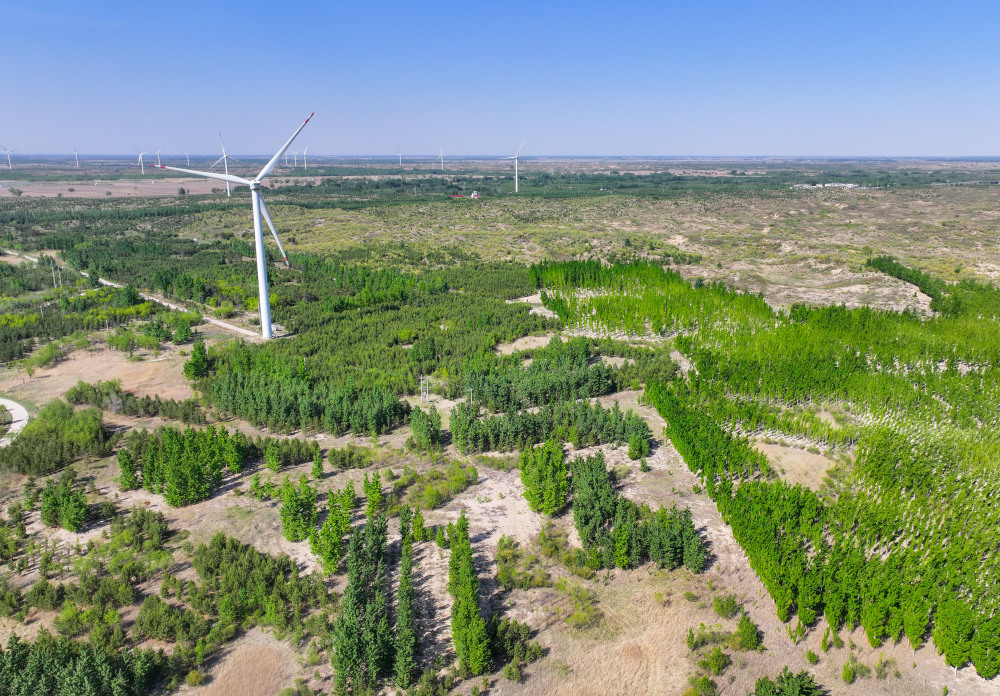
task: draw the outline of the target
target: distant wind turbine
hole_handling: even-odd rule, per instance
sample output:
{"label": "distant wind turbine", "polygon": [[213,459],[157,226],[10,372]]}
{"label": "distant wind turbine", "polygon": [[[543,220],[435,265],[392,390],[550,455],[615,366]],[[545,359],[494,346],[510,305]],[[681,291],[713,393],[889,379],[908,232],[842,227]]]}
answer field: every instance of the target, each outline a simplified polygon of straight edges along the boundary
{"label": "distant wind turbine", "polygon": [[510,157],[502,158],[505,159],[513,159],[515,167],[515,193],[519,192],[518,170],[519,154],[525,143],[523,140],[514,156]]}
{"label": "distant wind turbine", "polygon": [[190,167],[190,151],[186,151],[185,153],[186,157],[186,166]]}
{"label": "distant wind turbine", "polygon": [[161,163],[160,162],[160,156],[161,150],[157,150],[156,153],[157,159],[157,163],[158,167]]}
{"label": "distant wind turbine", "polygon": [[164,166],[159,168],[225,181],[229,184],[248,185],[251,189],[257,267],[261,331],[263,338],[270,339],[273,334],[270,311],[265,248],[262,227],[262,217],[267,223],[287,266],[290,266],[260,191],[262,180],[268,176],[297,136],[313,116],[308,117],[298,128],[253,180],[229,175]]}
{"label": "distant wind turbine", "polygon": [[74,144],[74,153],[75,159],[76,165],[75,163],[76,168],[79,168],[79,159],[77,151]]}
{"label": "distant wind turbine", "polygon": [[402,158],[401,149],[397,146],[399,162],[399,165],[401,168],[402,164]]}
{"label": "distant wind turbine", "polygon": [[0,149],[3,149],[7,156],[8,162],[9,170],[12,170],[11,158],[10,156],[12,152],[16,152],[16,149],[9,149],[1,145],[0,144]]}
{"label": "distant wind turbine", "polygon": [[440,157],[440,167],[443,171],[444,167],[443,154],[443,149],[439,149]]}
{"label": "distant wind turbine", "polygon": [[[229,176],[228,167],[228,162],[231,158],[227,155],[224,144],[221,131],[219,133],[223,156],[218,160],[212,164],[210,168],[214,167],[220,162],[224,163],[225,176]],[[228,180],[226,184],[227,197],[231,197],[231,186]]]}
{"label": "distant wind turbine", "polygon": [[144,152],[142,152],[138,154],[138,163],[140,167],[141,171],[141,175],[145,176],[144,175],[144,165],[143,156],[148,153]]}
{"label": "distant wind turbine", "polygon": [[293,157],[293,168],[297,168],[297,159],[298,151],[292,151]]}
{"label": "distant wind turbine", "polygon": [[304,170],[308,170],[307,163],[307,155],[308,147],[306,147],[303,151],[303,158]]}

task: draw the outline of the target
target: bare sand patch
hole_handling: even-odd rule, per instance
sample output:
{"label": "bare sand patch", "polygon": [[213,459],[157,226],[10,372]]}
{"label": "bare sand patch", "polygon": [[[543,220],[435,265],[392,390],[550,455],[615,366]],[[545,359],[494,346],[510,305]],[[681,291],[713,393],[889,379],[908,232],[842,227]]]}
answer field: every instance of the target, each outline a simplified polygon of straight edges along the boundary
{"label": "bare sand patch", "polygon": [[530,313],[540,315],[549,318],[555,318],[556,314],[544,306],[541,299],[541,292],[536,294],[505,301],[509,304],[518,303],[525,303],[531,305]]}
{"label": "bare sand patch", "polygon": [[151,356],[139,361],[130,361],[125,353],[102,348],[73,352],[64,359],[49,367],[38,369],[32,377],[11,368],[0,374],[0,392],[11,394],[15,400],[23,399],[29,404],[39,406],[54,398],[61,397],[79,381],[91,382],[121,379],[122,389],[140,396],[158,396],[162,399],[184,399],[192,397],[194,393],[183,375],[183,365],[187,358],[180,355],[180,350],[190,351],[190,346],[176,346],[165,344],[158,358]]}
{"label": "bare sand patch", "polygon": [[519,338],[511,342],[498,344],[496,348],[496,352],[501,355],[509,355],[517,351],[540,348],[546,346],[555,334],[550,332],[540,336],[527,336]]}
{"label": "bare sand patch", "polygon": [[211,670],[211,680],[205,685],[191,689],[187,692],[201,696],[226,696],[237,694],[244,696],[274,696],[283,688],[291,685],[298,670],[295,651],[287,643],[280,641],[261,629],[255,628],[227,646],[223,654]]}
{"label": "bare sand patch", "polygon": [[772,465],[786,482],[792,485],[801,485],[815,491],[820,489],[827,471],[834,466],[833,462],[821,455],[799,448],[757,441],[753,446],[767,456]]}

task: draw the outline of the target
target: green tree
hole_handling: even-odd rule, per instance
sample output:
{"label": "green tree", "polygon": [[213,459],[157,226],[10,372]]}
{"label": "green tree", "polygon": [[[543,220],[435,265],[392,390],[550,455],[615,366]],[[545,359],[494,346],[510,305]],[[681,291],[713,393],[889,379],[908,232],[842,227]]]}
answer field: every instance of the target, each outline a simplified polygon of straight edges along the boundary
{"label": "green tree", "polygon": [[367,474],[365,474],[363,488],[367,500],[366,509],[366,517],[372,517],[378,513],[381,509],[383,501],[383,495],[381,478],[379,472],[375,471],[370,481]]}
{"label": "green tree", "polygon": [[318,446],[314,449],[313,456],[313,464],[311,472],[314,479],[322,479],[324,471],[324,461],[319,447]]}
{"label": "green tree", "polygon": [[185,363],[183,370],[185,377],[191,380],[196,380],[205,376],[208,370],[209,363],[206,348],[204,343],[200,338],[194,342],[190,357]]}
{"label": "green tree", "polygon": [[418,407],[411,412],[411,426],[413,433],[414,442],[418,448],[426,450],[439,449],[441,441],[441,417],[435,406],[431,405],[426,414]]}
{"label": "green tree", "polygon": [[316,517],[316,493],[311,487],[305,475],[302,475],[298,486],[293,485],[286,475],[281,491],[281,504],[280,516],[283,534],[288,541],[297,542],[308,538],[313,534]]}
{"label": "green tree", "polygon": [[935,627],[933,635],[936,647],[945,654],[946,663],[957,670],[969,661],[974,622],[972,612],[968,606],[963,600],[955,598],[946,601],[940,605],[935,617]]}
{"label": "green tree", "polygon": [[1000,612],[980,623],[974,633],[970,650],[970,657],[979,676],[987,680],[992,679],[1000,672]]}
{"label": "green tree", "polygon": [[474,565],[467,519],[463,509],[451,535],[451,555],[449,561],[449,592],[455,597],[452,609],[452,633],[456,651],[462,666],[474,675],[483,674],[490,666],[489,643],[486,623],[479,611],[479,582]]}
{"label": "green tree", "polygon": [[417,637],[414,610],[414,591],[412,581],[412,556],[413,532],[409,529],[409,533],[404,536],[399,575],[399,584],[397,598],[396,650],[394,669],[394,679],[397,686],[405,689],[410,685],[416,666]]}
{"label": "green tree", "polygon": [[141,487],[136,472],[137,471],[135,459],[131,452],[127,449],[121,449],[118,454],[118,461],[120,469],[120,476],[118,480],[123,491],[131,490]]}
{"label": "green tree", "polygon": [[416,508],[412,522],[413,541],[422,542],[426,539],[426,530],[424,524],[422,513],[419,507]]}
{"label": "green tree", "polygon": [[565,505],[570,484],[569,483],[562,445],[556,439],[551,439],[539,446],[525,450],[520,456],[520,468],[521,480],[524,487],[524,496],[532,510],[551,516],[559,513]]}

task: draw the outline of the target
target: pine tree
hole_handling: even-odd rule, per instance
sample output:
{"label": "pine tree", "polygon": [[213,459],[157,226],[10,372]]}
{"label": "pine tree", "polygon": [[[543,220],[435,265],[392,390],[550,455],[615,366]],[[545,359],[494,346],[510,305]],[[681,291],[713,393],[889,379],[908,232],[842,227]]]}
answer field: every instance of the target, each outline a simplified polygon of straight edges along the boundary
{"label": "pine tree", "polygon": [[367,501],[365,516],[370,518],[377,514],[381,509],[383,499],[382,484],[380,475],[378,471],[375,471],[370,482],[366,473],[365,475],[363,489]]}
{"label": "pine tree", "polygon": [[[194,344],[189,360],[185,362],[183,369],[184,374],[188,379],[193,380],[199,379],[207,373],[209,363],[205,346],[203,341],[199,339]],[[190,335],[190,328],[188,327],[187,332],[187,336],[180,341],[175,341],[175,343],[183,343]]]}
{"label": "pine tree", "polygon": [[131,452],[127,449],[121,449],[118,454],[118,461],[120,469],[119,483],[123,491],[133,490],[140,487],[136,471],[137,470],[135,459]]}
{"label": "pine tree", "polygon": [[394,668],[395,682],[400,688],[406,688],[410,685],[416,665],[417,638],[414,613],[414,591],[412,583],[412,554],[413,536],[412,532],[404,536],[400,567],[399,585],[397,600],[396,653]]}
{"label": "pine tree", "polygon": [[452,609],[452,633],[456,651],[462,667],[475,675],[483,674],[489,667],[490,661],[488,636],[485,621],[479,612],[479,583],[474,566],[467,519],[463,509],[451,535],[451,555],[449,559],[449,592],[455,597]]}
{"label": "pine tree", "polygon": [[569,484],[562,445],[556,439],[550,439],[540,446],[523,451],[520,458],[521,481],[524,487],[524,496],[532,510],[551,516],[560,512],[565,505]]}
{"label": "pine tree", "polygon": [[417,507],[412,521],[413,533],[413,540],[419,542],[423,542],[426,538],[426,530],[424,526],[423,518],[421,510]]}
{"label": "pine tree", "polygon": [[313,535],[317,513],[315,508],[316,498],[315,492],[310,486],[306,477],[302,475],[298,486],[294,486],[286,475],[281,491],[281,498],[282,504],[280,512],[283,533],[286,539],[295,542],[303,540]]}
{"label": "pine tree", "polygon": [[313,464],[311,472],[314,479],[318,480],[322,478],[324,473],[324,468],[323,459],[320,448],[317,446],[313,451]]}
{"label": "pine tree", "polygon": [[365,652],[362,631],[366,598],[366,584],[363,570],[364,562],[364,532],[356,528],[350,539],[348,562],[348,583],[341,601],[341,613],[334,622],[333,632],[335,640],[335,648],[333,658],[336,685],[339,692],[344,693],[349,685],[363,688],[366,682],[364,668]]}

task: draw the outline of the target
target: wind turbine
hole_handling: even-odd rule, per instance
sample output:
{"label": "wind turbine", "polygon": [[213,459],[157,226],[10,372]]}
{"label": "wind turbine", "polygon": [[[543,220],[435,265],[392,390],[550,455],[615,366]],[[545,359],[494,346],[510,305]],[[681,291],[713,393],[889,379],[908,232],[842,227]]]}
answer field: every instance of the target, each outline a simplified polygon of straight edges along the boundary
{"label": "wind turbine", "polygon": [[400,168],[402,165],[402,160],[401,149],[397,147],[398,151],[399,163]]}
{"label": "wind turbine", "polygon": [[1,145],[0,144],[0,149],[4,150],[7,156],[9,169],[12,170],[11,158],[10,156],[12,152],[16,152],[16,149],[9,149]]}
{"label": "wind turbine", "polygon": [[186,159],[186,166],[190,167],[190,151],[185,151]]}
{"label": "wind turbine", "polygon": [[293,168],[297,168],[297,159],[298,151],[292,151],[293,157]]}
{"label": "wind turbine", "polygon": [[160,162],[160,156],[161,150],[157,150],[156,153],[157,159],[157,163],[158,167],[161,163]]}
{"label": "wind turbine", "polygon": [[308,170],[307,163],[307,155],[308,147],[306,147],[303,151],[303,156],[304,170]]}
{"label": "wind turbine", "polygon": [[442,171],[444,168],[443,153],[443,149],[439,149],[440,163],[440,167]]}
{"label": "wind turbine", "polygon": [[138,163],[141,169],[141,175],[145,176],[144,175],[144,167],[143,156],[148,153],[144,152],[140,152],[138,156]]}
{"label": "wind turbine", "polygon": [[[220,162],[224,163],[225,176],[229,176],[228,165],[229,158],[226,152],[222,135],[220,130],[219,134],[222,147],[223,156],[209,167],[212,168]],[[227,179],[226,187],[227,193],[227,197],[231,197],[231,184]]]}
{"label": "wind turbine", "polygon": [[505,159],[513,159],[515,166],[515,193],[518,193],[519,189],[518,182],[518,172],[519,154],[524,145],[525,141],[522,142],[514,156],[510,157],[502,158]]}
{"label": "wind turbine", "polygon": [[74,153],[75,159],[76,165],[75,163],[76,168],[79,168],[79,160],[77,151],[74,145]]}
{"label": "wind turbine", "polygon": [[270,229],[287,266],[290,266],[260,191],[262,180],[268,176],[297,136],[313,117],[311,113],[253,180],[230,175],[199,171],[159,165],[159,168],[225,181],[230,184],[247,185],[251,189],[257,267],[261,331],[263,338],[270,339],[273,334],[270,311],[265,249],[261,217],[265,220]]}

